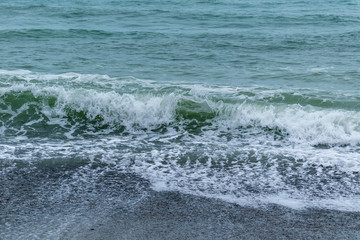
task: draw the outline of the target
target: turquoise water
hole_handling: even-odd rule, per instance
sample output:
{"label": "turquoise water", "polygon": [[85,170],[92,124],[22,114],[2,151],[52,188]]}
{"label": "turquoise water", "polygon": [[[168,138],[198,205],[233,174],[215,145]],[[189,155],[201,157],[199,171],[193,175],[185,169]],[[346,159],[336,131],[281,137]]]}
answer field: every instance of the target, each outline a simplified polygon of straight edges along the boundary
{"label": "turquoise water", "polygon": [[80,73],[103,74],[116,77],[130,76],[158,81],[186,81],[204,84],[220,84],[236,86],[246,86],[261,85],[286,88],[295,87],[307,87],[324,90],[360,90],[356,80],[359,78],[359,3],[355,1],[166,1],[64,1],[2,1],[0,5],[0,41],[2,52],[0,60],[2,69],[11,70],[24,69],[36,72],[53,73],[75,72]]}
{"label": "turquoise water", "polygon": [[275,203],[294,208],[313,207],[352,211],[359,211],[360,201],[360,53],[360,5],[357,1],[115,1],[0,1],[0,147],[1,185],[6,187],[1,196],[6,219],[11,230],[11,208],[21,212],[31,208],[25,204],[35,197],[39,202],[51,205],[74,198],[80,202],[84,199],[98,199],[102,194],[97,189],[102,186],[105,201],[112,202],[118,190],[101,180],[104,175],[121,173],[132,174],[148,182],[153,190],[171,190],[253,206]]}

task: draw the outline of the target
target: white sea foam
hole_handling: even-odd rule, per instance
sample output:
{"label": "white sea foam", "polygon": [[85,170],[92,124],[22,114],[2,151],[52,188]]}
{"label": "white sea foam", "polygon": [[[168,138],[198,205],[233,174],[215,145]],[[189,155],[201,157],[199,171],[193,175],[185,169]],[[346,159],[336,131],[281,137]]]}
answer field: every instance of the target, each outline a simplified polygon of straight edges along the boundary
{"label": "white sea foam", "polygon": [[20,78],[27,81],[32,80],[46,81],[63,80],[69,80],[76,79],[76,81],[85,81],[89,82],[98,79],[104,79],[102,80],[110,79],[110,77],[106,75],[94,74],[84,74],[69,72],[70,73],[57,74],[53,74],[39,73],[33,72],[26,70],[11,70],[13,71],[5,70],[1,70],[0,68],[0,75],[1,75],[9,77],[15,77]]}
{"label": "white sea foam", "polygon": [[272,128],[278,128],[285,131],[290,135],[289,139],[294,142],[308,142],[311,144],[347,144],[356,145],[360,143],[360,124],[358,120],[360,117],[360,112],[331,109],[322,109],[311,107],[304,107],[299,105],[281,106],[273,106],[275,105],[266,106],[255,104],[250,104],[244,103],[239,105],[224,106],[221,104],[218,111],[221,112],[220,116],[225,126],[233,127],[255,125]]}
{"label": "white sea foam", "polygon": [[[155,191],[174,191],[220,199],[238,204],[258,206],[271,203],[278,204],[297,209],[307,207],[316,207],[354,211],[360,211],[359,205],[350,205],[358,201],[353,195],[360,190],[352,176],[354,171],[360,171],[360,153],[346,151],[340,148],[325,149],[319,150],[306,146],[300,145],[279,147],[260,142],[245,146],[241,139],[234,139],[227,142],[221,137],[195,136],[183,136],[181,141],[173,141],[182,135],[176,132],[172,132],[162,136],[155,134],[144,134],[137,137],[127,136],[96,139],[76,139],[68,141],[54,141],[46,140],[23,145],[24,139],[12,139],[8,144],[0,144],[0,151],[1,161],[12,159],[27,161],[44,161],[56,158],[58,162],[62,159],[82,158],[92,162],[100,161],[112,168],[133,172],[151,182]],[[304,184],[296,185],[291,178],[297,178]],[[233,165],[225,166],[227,161],[232,161]],[[343,176],[341,181],[336,180],[337,176]],[[328,183],[321,183],[320,179],[325,179]],[[246,141],[259,141],[255,138]],[[160,145],[158,140],[164,140]],[[312,196],[316,193],[318,197]]]}

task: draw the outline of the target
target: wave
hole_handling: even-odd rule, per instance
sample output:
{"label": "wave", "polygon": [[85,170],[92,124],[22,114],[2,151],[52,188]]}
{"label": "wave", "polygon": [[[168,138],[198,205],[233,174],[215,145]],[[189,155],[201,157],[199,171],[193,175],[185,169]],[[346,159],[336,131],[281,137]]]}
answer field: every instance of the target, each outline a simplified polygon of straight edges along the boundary
{"label": "wave", "polygon": [[354,96],[345,102],[339,101],[339,95],[332,98],[329,94],[313,92],[307,93],[303,90],[280,91],[262,88],[243,88],[181,84],[159,83],[131,78],[113,78],[102,75],[91,75],[71,73],[55,75],[34,73],[27,71],[0,71],[1,80],[0,97],[0,103],[1,125],[3,134],[12,134],[29,135],[41,132],[47,134],[44,128],[51,129],[51,134],[64,133],[71,130],[73,134],[105,130],[118,132],[131,131],[155,131],[159,129],[175,128],[184,130],[192,130],[197,129],[201,133],[210,129],[220,131],[230,132],[234,129],[248,129],[259,130],[283,137],[292,142],[309,142],[314,145],[328,144],[333,145],[358,145],[360,141],[360,116],[358,99]]}

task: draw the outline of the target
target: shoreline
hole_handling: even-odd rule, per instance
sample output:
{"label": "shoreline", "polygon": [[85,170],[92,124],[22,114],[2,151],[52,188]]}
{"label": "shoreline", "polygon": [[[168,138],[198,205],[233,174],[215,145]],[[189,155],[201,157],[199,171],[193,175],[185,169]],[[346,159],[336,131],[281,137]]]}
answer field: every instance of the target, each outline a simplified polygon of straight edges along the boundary
{"label": "shoreline", "polygon": [[61,175],[51,178],[42,178],[46,172],[40,171],[19,175],[20,171],[14,171],[15,176],[9,173],[8,177],[12,181],[0,181],[7,189],[0,204],[4,211],[0,213],[0,239],[38,239],[117,240],[148,239],[152,240],[173,239],[342,239],[360,239],[360,212],[352,212],[317,208],[299,209],[294,209],[279,205],[271,204],[257,207],[243,206],[218,199],[192,195],[171,191],[156,191],[152,189],[148,181],[134,174],[125,174],[117,172],[109,173],[74,185],[73,179]]}
{"label": "shoreline", "polygon": [[78,239],[360,239],[360,212],[345,212],[333,210],[315,209],[296,210],[276,205],[272,205],[262,208],[245,207],[215,199],[211,199],[173,192],[152,192],[148,197],[133,208],[120,208],[114,207],[112,214],[103,219],[98,219],[85,229],[68,229],[59,239],[70,239],[74,237]]}

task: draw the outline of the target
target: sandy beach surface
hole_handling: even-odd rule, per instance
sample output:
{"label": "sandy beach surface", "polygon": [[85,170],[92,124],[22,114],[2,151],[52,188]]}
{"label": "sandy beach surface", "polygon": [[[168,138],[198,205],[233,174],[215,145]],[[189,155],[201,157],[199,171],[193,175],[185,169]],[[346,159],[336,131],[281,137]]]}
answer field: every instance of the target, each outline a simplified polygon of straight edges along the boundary
{"label": "sandy beach surface", "polygon": [[214,199],[168,191],[159,192],[152,190],[151,186],[148,181],[131,174],[122,174],[118,173],[98,180],[89,185],[86,192],[81,184],[74,185],[67,196],[64,191],[59,193],[60,186],[57,178],[47,178],[46,185],[38,174],[29,175],[13,179],[12,183],[7,182],[8,187],[1,205],[2,209],[0,225],[0,239],[98,239],[231,239],[360,239],[360,213],[320,209],[307,209],[297,210],[277,205],[268,205],[260,207],[247,207]]}
{"label": "sandy beach surface", "polygon": [[171,192],[153,192],[153,194],[134,209],[114,208],[114,213],[103,219],[94,219],[94,223],[86,229],[67,229],[60,239],[117,239],[360,239],[360,213],[343,212],[317,209],[295,210],[277,206],[270,206],[262,208],[256,208],[244,207],[216,200],[197,197]]}

